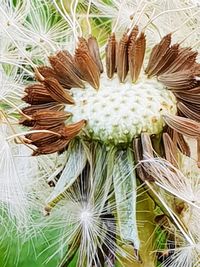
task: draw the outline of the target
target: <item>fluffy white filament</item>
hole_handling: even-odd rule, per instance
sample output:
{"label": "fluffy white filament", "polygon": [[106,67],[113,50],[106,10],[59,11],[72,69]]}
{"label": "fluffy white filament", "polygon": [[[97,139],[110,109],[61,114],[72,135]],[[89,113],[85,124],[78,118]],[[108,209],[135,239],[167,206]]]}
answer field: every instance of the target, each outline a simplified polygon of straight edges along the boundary
{"label": "fluffy white filament", "polygon": [[0,204],[1,210],[5,208],[8,212],[11,219],[15,222],[21,227],[27,226],[29,216],[28,213],[29,209],[28,204],[28,200],[27,195],[24,189],[23,182],[23,176],[19,175],[18,169],[10,146],[3,135],[6,131],[6,127],[1,126],[1,130],[0,141],[1,144],[0,149],[0,164],[1,168],[0,175]]}

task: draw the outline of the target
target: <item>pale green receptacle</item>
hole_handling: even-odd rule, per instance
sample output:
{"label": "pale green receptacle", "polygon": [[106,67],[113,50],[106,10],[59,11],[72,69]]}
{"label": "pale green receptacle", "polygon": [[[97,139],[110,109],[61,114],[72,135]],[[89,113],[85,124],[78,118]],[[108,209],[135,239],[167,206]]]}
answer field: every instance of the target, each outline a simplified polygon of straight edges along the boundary
{"label": "pale green receptacle", "polygon": [[66,106],[66,110],[72,112],[72,121],[76,122],[82,119],[87,119],[87,126],[86,131],[90,138],[101,141],[107,144],[112,144],[116,145],[120,143],[127,143],[131,142],[133,138],[144,132],[151,134],[157,134],[162,131],[164,124],[162,117],[162,115],[167,113],[172,114],[176,114],[176,100],[173,93],[163,87],[163,85],[156,80],[143,78],[138,83],[132,84],[129,80],[125,83],[120,83],[116,77],[112,80],[102,75],[100,88],[97,92],[88,84],[85,89],[74,88],[71,91],[76,104],[72,106]]}

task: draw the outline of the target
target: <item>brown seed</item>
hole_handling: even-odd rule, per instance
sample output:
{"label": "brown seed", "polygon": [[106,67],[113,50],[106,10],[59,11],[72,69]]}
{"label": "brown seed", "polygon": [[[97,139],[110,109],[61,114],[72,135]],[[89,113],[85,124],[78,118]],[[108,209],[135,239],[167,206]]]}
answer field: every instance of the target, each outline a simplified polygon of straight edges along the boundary
{"label": "brown seed", "polygon": [[154,46],[150,55],[149,61],[147,67],[145,71],[148,75],[149,76],[151,76],[153,73],[155,67],[159,61],[163,59],[162,58],[165,54],[169,48],[171,43],[171,34],[172,33],[168,34],[161,39],[160,43]]}
{"label": "brown seed", "polygon": [[144,156],[148,158],[154,157],[153,153],[153,149],[151,139],[149,135],[150,134],[145,133],[141,133],[141,142],[142,144],[143,158]]}
{"label": "brown seed", "polygon": [[90,36],[88,39],[88,47],[91,55],[94,61],[98,67],[100,72],[102,73],[103,71],[103,65],[101,60],[99,48],[97,40],[94,36]]}
{"label": "brown seed", "polygon": [[38,72],[35,73],[35,75],[36,79],[40,81],[40,77],[38,77],[38,73],[39,73],[45,78],[50,78],[48,77],[55,78],[56,80],[57,76],[55,72],[52,68],[46,66],[42,66],[37,68]]}
{"label": "brown seed", "polygon": [[58,139],[60,140],[57,140],[48,144],[49,145],[43,145],[37,148],[38,149],[34,151],[32,155],[35,156],[41,155],[50,154],[62,151],[64,151],[67,147],[70,141],[71,140]]}
{"label": "brown seed", "polygon": [[78,69],[75,63],[74,57],[66,50],[62,50],[64,51],[61,51],[57,53],[57,57],[63,62],[67,61],[67,63],[68,61],[72,70],[80,79],[78,79],[78,80],[81,85],[83,89],[84,87],[84,85],[82,81],[80,81],[84,79],[83,78],[80,71]]}
{"label": "brown seed", "polygon": [[169,115],[163,115],[164,120],[168,126],[175,130],[176,131],[186,136],[196,138],[200,138],[200,123],[194,121],[190,119],[181,117],[179,116],[171,115],[167,114]]}
{"label": "brown seed", "polygon": [[54,107],[48,108],[41,108],[42,105],[36,105],[35,104],[34,109],[30,109],[34,106],[29,107],[29,115],[31,115],[30,119],[29,119],[26,117],[22,117],[19,122],[19,123],[24,125],[25,126],[33,127],[34,126],[38,125],[42,125],[46,128],[45,129],[52,127],[54,127],[59,124],[65,121],[72,114],[62,111],[63,109],[60,108],[59,105],[55,105]]}
{"label": "brown seed", "polygon": [[[40,67],[38,68],[38,72],[45,78],[53,78],[57,79],[62,86],[66,89],[71,89],[71,87],[67,79],[67,82],[65,77],[64,79],[63,77],[63,80],[60,76],[59,77],[56,73],[52,68],[45,66],[44,67]],[[37,73],[36,75],[35,74],[36,78],[37,79],[40,81],[40,78],[38,79],[37,77]],[[43,78],[43,81],[41,81],[42,83],[44,80]]]}
{"label": "brown seed", "polygon": [[191,103],[184,101],[181,100],[182,103],[187,107],[194,112],[198,114],[200,114],[200,105],[198,104]]}
{"label": "brown seed", "polygon": [[[67,50],[63,50],[59,52],[58,52],[56,56],[62,61],[67,59],[67,62],[69,62],[72,69],[75,74],[82,80],[83,80],[83,78],[80,72],[76,66],[74,58]],[[63,57],[64,54],[64,59]],[[84,85],[83,86],[84,88]]]}
{"label": "brown seed", "polygon": [[69,139],[73,139],[80,131],[86,124],[86,120],[82,120],[78,122],[73,124],[67,125],[63,128],[61,132],[60,132],[63,137]]}
{"label": "brown seed", "polygon": [[184,103],[180,102],[178,102],[177,105],[178,108],[181,113],[188,118],[194,120],[198,122],[200,122],[200,113],[195,112],[188,108]]}
{"label": "brown seed", "polygon": [[78,48],[76,49],[75,54],[75,62],[84,80],[88,82],[93,87],[98,90],[99,89],[100,81],[99,82],[100,76],[100,72],[98,66],[97,66],[89,52],[87,44],[85,44],[85,40],[80,39]]}
{"label": "brown seed", "polygon": [[186,70],[193,69],[194,69],[193,67],[195,66],[196,58],[198,53],[194,51],[192,51],[190,47],[188,48],[179,48],[178,54],[173,62],[169,68],[167,69],[165,73],[173,73]]}
{"label": "brown seed", "polygon": [[[76,123],[70,125],[66,125],[66,127],[64,124],[48,129],[55,133],[58,135],[56,135],[52,133],[35,133],[27,135],[26,137],[31,140],[33,145],[37,146],[37,150],[32,155],[49,154],[57,152],[63,152],[63,151],[67,146],[72,139],[79,133],[84,126],[85,126],[86,122],[87,121],[83,120]],[[34,130],[38,130],[43,129],[43,126],[38,126],[33,128]]]}
{"label": "brown seed", "polygon": [[[61,104],[54,102],[50,103],[37,105],[32,105],[28,107],[22,109],[22,112],[27,115],[30,116],[31,116],[37,112],[40,111],[63,111],[65,106]],[[32,119],[28,119],[27,117],[23,116],[20,117],[19,123],[24,125],[25,126],[33,127],[35,123],[36,122]]]}
{"label": "brown seed", "polygon": [[129,37],[126,32],[124,34],[120,41],[118,46],[117,57],[117,72],[120,82],[124,82],[126,77],[128,73],[128,47]]}
{"label": "brown seed", "polygon": [[132,30],[129,36],[129,40],[131,44],[132,41],[135,41],[137,37],[139,32],[139,28],[138,25],[135,25]]}
{"label": "brown seed", "polygon": [[116,45],[117,45],[115,37],[115,33],[111,33],[113,34],[109,37],[108,42],[106,48],[106,64],[107,75],[110,80],[113,76],[116,68],[116,47],[117,49]]}
{"label": "brown seed", "polygon": [[179,44],[173,44],[169,49],[168,47],[166,51],[151,71],[151,76],[158,75],[160,75],[166,72],[170,67],[173,63],[176,58],[177,58],[179,49]]}
{"label": "brown seed", "polygon": [[71,60],[71,58],[66,52],[62,51],[59,51],[57,55],[49,57],[49,60],[61,83],[71,88],[72,87],[77,87],[84,88],[84,84],[78,75],[77,75],[74,64]]}
{"label": "brown seed", "polygon": [[54,101],[56,101],[60,103],[73,104],[74,104],[74,100],[73,99],[70,95],[59,83],[56,79],[52,78],[45,78],[44,83],[50,95]]}
{"label": "brown seed", "polygon": [[193,104],[197,104],[197,106],[200,102],[200,87],[198,87],[188,90],[184,90],[178,91],[174,93],[176,97],[181,100],[186,101]]}
{"label": "brown seed", "polygon": [[27,103],[34,105],[43,104],[51,102],[55,102],[55,101],[50,95],[46,87],[42,84],[37,83],[35,84],[29,85],[29,86],[25,88],[26,95],[21,99]]}
{"label": "brown seed", "polygon": [[143,63],[145,53],[146,45],[146,41],[144,33],[142,32],[138,38],[134,40],[131,40],[128,47],[128,58],[130,74],[132,79],[132,82],[136,82],[137,81],[140,74]]}
{"label": "brown seed", "polygon": [[[135,158],[136,163],[138,163],[142,160],[143,160],[142,150],[142,146],[141,141],[139,138],[135,138],[133,142],[133,146]],[[141,165],[138,165],[136,169],[138,177],[143,181],[147,180],[146,179],[146,175]]]}
{"label": "brown seed", "polygon": [[61,111],[43,110],[38,110],[33,114],[32,118],[35,124],[33,125],[38,126],[44,126],[44,128],[57,127],[55,126],[62,125],[71,115],[72,114],[62,111]]}
{"label": "brown seed", "polygon": [[166,86],[174,91],[176,91],[184,88],[189,89],[189,88],[193,88],[197,83],[195,76],[192,70],[183,70],[185,71],[181,71],[173,73],[165,73],[159,76],[158,75],[158,80]]}
{"label": "brown seed", "polygon": [[39,146],[46,143],[50,143],[52,140],[56,140],[62,137],[62,136],[60,133],[60,132],[65,126],[64,122],[63,124],[55,127],[54,128],[50,127],[48,130],[50,132],[43,132],[39,130],[46,130],[43,126],[38,126],[38,125],[33,127],[32,130],[34,131],[36,130],[40,132],[33,133],[30,133],[26,135],[26,139],[27,137],[34,145]]}
{"label": "brown seed", "polygon": [[60,104],[56,102],[53,102],[44,104],[37,105],[33,105],[26,107],[22,109],[22,112],[27,115],[33,115],[36,111],[41,110],[48,110],[61,111],[63,110],[65,106],[62,104]]}

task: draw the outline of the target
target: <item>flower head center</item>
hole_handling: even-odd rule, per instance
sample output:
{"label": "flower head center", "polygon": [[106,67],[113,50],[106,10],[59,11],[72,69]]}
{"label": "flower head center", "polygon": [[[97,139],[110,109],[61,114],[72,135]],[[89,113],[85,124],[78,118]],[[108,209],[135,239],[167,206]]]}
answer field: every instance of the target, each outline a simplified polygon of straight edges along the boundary
{"label": "flower head center", "polygon": [[87,120],[87,128],[89,137],[106,143],[112,143],[116,144],[121,143],[128,143],[143,132],[146,132],[150,134],[157,134],[163,130],[164,122],[161,115],[165,113],[176,114],[176,101],[174,95],[169,90],[165,89],[163,85],[156,80],[152,79],[143,79],[134,85],[130,82],[120,83],[117,78],[111,80],[104,76],[101,77],[100,90],[96,91],[88,84],[85,89],[72,89],[75,105],[66,107],[66,111],[71,111],[73,115],[72,120],[75,122],[83,119]]}

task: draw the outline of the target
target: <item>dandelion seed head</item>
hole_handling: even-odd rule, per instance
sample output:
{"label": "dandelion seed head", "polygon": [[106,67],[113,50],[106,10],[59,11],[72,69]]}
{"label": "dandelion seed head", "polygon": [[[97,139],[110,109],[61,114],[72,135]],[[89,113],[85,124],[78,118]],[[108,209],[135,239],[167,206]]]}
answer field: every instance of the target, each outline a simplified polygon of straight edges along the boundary
{"label": "dandelion seed head", "polygon": [[[13,152],[7,139],[0,140],[7,145],[1,148],[10,152],[9,156],[14,164],[6,170],[7,179],[2,182],[8,194],[2,201],[7,205],[14,217],[23,219],[28,208],[36,210],[44,205],[49,206],[49,215],[41,226],[51,226],[62,232],[55,242],[60,247],[49,257],[52,258],[58,253],[66,252],[63,263],[77,253],[79,266],[98,266],[100,262],[99,252],[104,255],[104,262],[111,262],[120,255],[132,259],[139,259],[140,242],[137,231],[136,210],[136,175],[132,166],[143,158],[144,168],[136,174],[145,182],[148,177],[154,177],[154,185],[149,184],[153,191],[159,187],[158,196],[187,241],[180,249],[182,257],[188,258],[181,261],[187,264],[193,252],[198,246],[195,209],[199,210],[199,184],[193,183],[194,173],[185,175],[168,161],[158,158],[145,160],[145,151],[154,153],[150,136],[169,131],[168,143],[160,149],[168,156],[167,152],[172,153],[181,146],[169,133],[176,131],[181,136],[185,134],[197,138],[200,126],[196,120],[190,120],[190,115],[198,117],[196,110],[192,113],[192,106],[188,116],[187,106],[183,115],[176,116],[178,108],[178,101],[196,101],[192,91],[190,96],[182,94],[181,90],[197,90],[199,83],[199,67],[196,59],[198,54],[185,46],[194,40],[194,48],[198,47],[198,31],[194,29],[199,22],[198,13],[190,1],[128,1],[114,1],[109,5],[101,1],[93,0],[86,15],[85,9],[78,8],[80,1],[73,1],[66,11],[63,0],[59,5],[53,1],[59,15],[50,1],[35,0],[30,3],[26,0],[24,5],[17,5],[18,15],[12,7],[8,17],[5,11],[11,7],[0,6],[6,19],[1,21],[2,29],[1,36],[6,37],[8,44],[5,50],[9,56],[1,55],[0,60],[3,64],[12,64],[16,66],[16,78],[23,69],[32,78],[32,70],[45,63],[50,65],[36,69],[36,82],[26,87],[23,100],[30,104],[21,111],[23,125],[32,127],[36,132],[28,133],[24,139],[33,151],[33,155],[55,154],[51,156],[40,156],[32,166],[27,158],[28,152],[24,150],[24,161],[17,167],[18,159],[12,157]],[[87,35],[92,33],[91,27],[84,29],[84,18],[91,26],[98,18],[100,27],[111,34],[107,44],[105,61],[101,54],[105,46],[98,48],[98,43],[94,37]],[[191,233],[181,224],[172,210],[172,198],[169,194],[175,196],[186,203],[180,218],[191,226]],[[2,99],[8,102],[11,95],[14,102],[20,96],[21,87],[15,84],[7,89],[2,88]],[[128,255],[119,244],[134,246],[135,255]],[[16,173],[12,175],[16,185],[11,183],[10,170]],[[126,143],[126,149],[120,149],[119,143]],[[55,152],[63,153],[67,149],[66,155],[56,156]],[[57,50],[67,47],[68,51],[61,51],[55,54]],[[109,31],[106,27],[107,22],[113,26]],[[10,196],[12,192],[16,193],[16,200]],[[108,78],[102,73],[106,68]],[[4,155],[2,164],[8,161]],[[129,147],[134,140],[134,149]],[[10,101],[12,108],[18,108]],[[23,172],[23,167],[30,171]],[[146,68],[143,72],[143,61]],[[65,36],[72,33],[73,37]],[[188,215],[191,210],[191,219]],[[33,170],[37,175],[31,174]],[[42,132],[43,127],[47,132]],[[6,188],[11,184],[11,189]]]}

